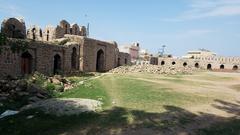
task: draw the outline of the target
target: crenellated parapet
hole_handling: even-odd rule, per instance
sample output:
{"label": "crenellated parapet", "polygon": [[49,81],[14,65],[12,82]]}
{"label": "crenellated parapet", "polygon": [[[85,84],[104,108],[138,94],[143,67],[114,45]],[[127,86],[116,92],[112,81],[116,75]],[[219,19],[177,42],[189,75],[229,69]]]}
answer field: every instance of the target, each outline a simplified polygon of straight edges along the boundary
{"label": "crenellated parapet", "polygon": [[26,38],[34,40],[39,41],[51,42],[57,40],[55,39],[59,39],[64,38],[64,37],[67,33],[68,35],[83,36],[87,36],[87,30],[85,26],[79,26],[79,25],[75,23],[71,25],[70,24],[70,23],[65,20],[61,20],[57,26],[56,27],[54,26],[48,25],[43,29],[38,26],[34,25],[31,26],[26,30],[25,22],[21,19],[13,18],[8,18],[3,21],[1,27],[1,33],[4,33],[7,37],[12,38],[17,38],[24,39]]}

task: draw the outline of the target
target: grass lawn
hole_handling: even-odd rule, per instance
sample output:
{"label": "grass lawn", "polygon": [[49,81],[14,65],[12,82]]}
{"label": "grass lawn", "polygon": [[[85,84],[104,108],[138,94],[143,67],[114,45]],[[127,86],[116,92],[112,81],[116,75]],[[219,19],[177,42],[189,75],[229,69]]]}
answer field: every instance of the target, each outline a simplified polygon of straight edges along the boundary
{"label": "grass lawn", "polygon": [[[77,134],[101,134],[105,135],[112,134],[140,134],[136,131],[143,132],[147,129],[150,129],[152,134],[160,133],[165,134],[174,134],[182,132],[189,132],[189,130],[194,133],[210,135],[215,134],[221,135],[228,134],[240,134],[240,120],[235,117],[224,117],[213,110],[217,109],[239,115],[236,109],[240,108],[240,103],[233,104],[230,96],[236,96],[237,91],[232,88],[232,82],[240,78],[229,76],[219,76],[215,74],[205,73],[197,73],[193,75],[172,75],[168,76],[148,74],[137,74],[109,74],[93,80],[87,80],[84,84],[56,96],[60,98],[87,98],[103,101],[103,109],[96,113],[87,113],[76,116],[68,116],[58,117],[53,115],[45,114],[38,110],[31,110],[23,112],[14,116],[8,117],[0,120],[0,135],[29,135],[34,134],[38,135]],[[216,83],[222,83],[222,89],[216,89],[220,92],[214,96]],[[224,108],[210,106],[216,102],[226,107]],[[216,124],[208,124],[216,119],[221,120]],[[30,115],[35,115],[31,120],[26,118]],[[227,101],[223,103],[222,98],[226,96]],[[82,81],[77,78],[72,78],[73,81]],[[229,89],[228,95],[226,95],[226,89]],[[207,125],[209,126],[203,127],[200,125]]]}

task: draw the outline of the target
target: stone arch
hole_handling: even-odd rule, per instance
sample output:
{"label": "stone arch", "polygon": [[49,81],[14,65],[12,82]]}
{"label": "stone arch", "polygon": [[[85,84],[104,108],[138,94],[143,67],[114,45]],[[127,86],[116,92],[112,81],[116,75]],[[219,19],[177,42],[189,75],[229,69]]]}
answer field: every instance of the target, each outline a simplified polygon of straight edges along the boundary
{"label": "stone arch", "polygon": [[96,71],[99,72],[103,72],[105,69],[105,63],[104,52],[101,48],[97,53],[96,66]]}
{"label": "stone arch", "polygon": [[220,69],[224,69],[226,67],[223,65],[224,64],[220,65]]}
{"label": "stone arch", "polygon": [[82,36],[87,36],[87,30],[85,26],[81,26],[80,29],[79,35]]}
{"label": "stone arch", "polygon": [[25,24],[23,20],[19,20],[15,18],[10,18],[8,19],[3,21],[2,23],[1,32],[5,34],[7,37],[12,38],[18,38],[22,39],[26,38],[26,28]]}
{"label": "stone arch", "polygon": [[117,61],[117,66],[121,66],[121,59],[119,57]]}
{"label": "stone arch", "polygon": [[71,30],[72,28],[72,33],[70,34],[77,35],[78,35],[80,30],[79,26],[77,24],[73,24]]}
{"label": "stone arch", "polygon": [[57,55],[54,55],[54,60],[53,73],[56,74],[60,74],[61,70],[61,58],[59,54],[55,54]]}
{"label": "stone arch", "polygon": [[60,23],[60,27],[63,28],[64,32],[64,34],[70,34],[70,25],[66,20],[62,20]]}
{"label": "stone arch", "polygon": [[128,61],[126,57],[124,60],[125,65],[127,65]]}
{"label": "stone arch", "polygon": [[161,61],[161,65],[165,65],[165,61]]}
{"label": "stone arch", "polygon": [[210,64],[208,64],[207,67],[208,70],[212,70],[212,65]]}
{"label": "stone arch", "polygon": [[35,40],[36,38],[36,28],[32,28],[31,32],[32,30],[32,39]]}
{"label": "stone arch", "polygon": [[184,62],[183,65],[185,67],[188,65],[187,62]]}
{"label": "stone arch", "polygon": [[42,38],[43,37],[42,30],[41,28],[39,31],[40,38],[41,37]]}
{"label": "stone arch", "polygon": [[49,41],[49,30],[47,30],[47,41]]}
{"label": "stone arch", "polygon": [[22,52],[21,59],[21,70],[23,74],[31,74],[32,72],[32,61],[33,63],[32,59],[33,59],[32,55],[28,52],[24,52],[23,54]]}
{"label": "stone arch", "polygon": [[234,65],[233,68],[233,70],[238,70],[238,66],[236,65]]}
{"label": "stone arch", "polygon": [[195,68],[199,68],[199,63],[195,63]]}
{"label": "stone arch", "polygon": [[73,47],[72,50],[71,61],[71,65],[72,69],[77,69],[77,51],[76,47]]}
{"label": "stone arch", "polygon": [[175,65],[177,63],[174,61],[173,60],[172,65]]}

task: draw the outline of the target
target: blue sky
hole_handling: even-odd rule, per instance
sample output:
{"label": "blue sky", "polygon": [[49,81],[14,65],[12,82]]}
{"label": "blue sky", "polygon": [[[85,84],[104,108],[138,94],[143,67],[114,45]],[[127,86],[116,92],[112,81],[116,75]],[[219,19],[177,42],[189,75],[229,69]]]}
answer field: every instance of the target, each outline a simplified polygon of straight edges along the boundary
{"label": "blue sky", "polygon": [[88,21],[90,24],[90,35],[91,37],[103,40],[115,40],[120,45],[135,42],[139,42],[141,47],[147,49],[152,53],[157,53],[158,50],[163,44],[167,46],[166,51],[174,55],[183,55],[189,50],[195,50],[201,48],[209,49],[220,55],[231,56],[240,56],[240,0],[0,0],[0,21],[7,17],[23,17],[27,26],[35,24],[43,27],[48,24],[57,25],[61,19],[65,19],[71,23],[75,22],[81,25],[86,25]]}

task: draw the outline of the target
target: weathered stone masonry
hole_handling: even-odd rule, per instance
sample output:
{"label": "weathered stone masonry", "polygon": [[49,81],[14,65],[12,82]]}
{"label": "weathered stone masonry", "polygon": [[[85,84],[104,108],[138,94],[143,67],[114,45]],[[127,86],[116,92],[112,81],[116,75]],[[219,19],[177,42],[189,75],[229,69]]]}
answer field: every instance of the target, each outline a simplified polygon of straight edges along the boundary
{"label": "weathered stone masonry", "polygon": [[[123,65],[129,65],[131,60],[129,54],[119,52],[119,50],[116,42],[109,42],[93,39],[86,37],[86,27],[80,27],[76,24],[72,25],[65,21],[61,21],[60,24],[55,28],[51,26],[51,30],[48,26],[44,31],[40,28],[36,26],[31,27],[26,33],[26,31],[24,22],[14,18],[11,18],[4,21],[1,28],[1,32],[6,34],[9,39],[13,42],[20,39],[28,42],[29,45],[26,51],[17,53],[13,53],[10,49],[8,45],[4,46],[4,51],[0,55],[0,74],[9,75],[17,75],[28,74],[37,71],[44,74],[49,75],[60,73],[66,74],[77,71],[81,71],[92,72],[97,71],[101,72],[110,70],[118,66]],[[55,42],[60,42],[64,40],[69,41],[63,45],[56,45]],[[24,38],[27,37],[28,39]]]}
{"label": "weathered stone masonry", "polygon": [[238,57],[227,57],[216,56],[212,57],[200,57],[192,59],[178,58],[159,58],[158,61],[158,65],[163,66],[173,66],[177,68],[178,67],[182,67],[186,66],[194,68],[208,69],[211,70],[225,70],[223,69],[230,70],[239,70],[240,66],[240,58]]}

